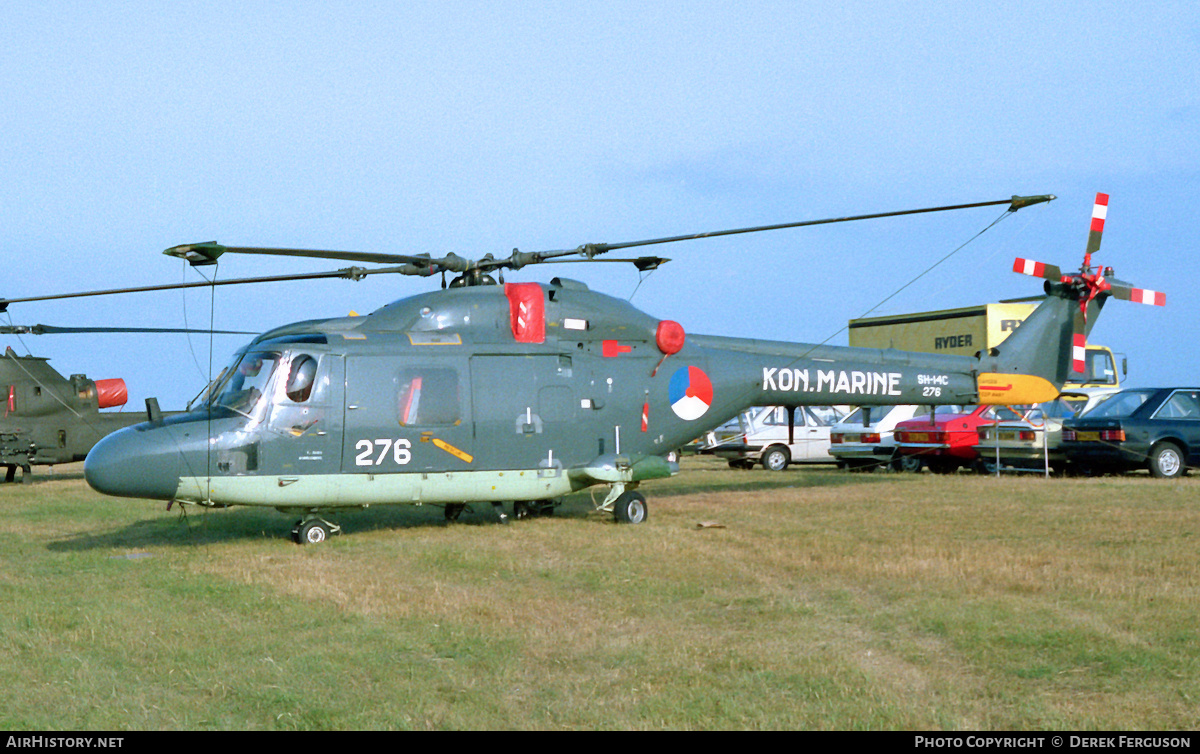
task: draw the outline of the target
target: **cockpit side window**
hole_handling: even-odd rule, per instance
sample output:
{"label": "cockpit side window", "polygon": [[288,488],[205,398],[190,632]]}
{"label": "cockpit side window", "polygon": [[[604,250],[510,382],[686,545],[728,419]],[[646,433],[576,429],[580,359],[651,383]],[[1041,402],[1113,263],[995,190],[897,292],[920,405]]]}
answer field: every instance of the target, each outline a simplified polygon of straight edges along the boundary
{"label": "cockpit side window", "polygon": [[249,352],[241,356],[226,376],[224,383],[217,387],[218,392],[213,401],[214,406],[229,408],[248,416],[256,413],[256,408],[264,404],[264,395],[269,400],[271,379],[280,359],[280,354],[273,352]]}
{"label": "cockpit side window", "polygon": [[317,361],[313,356],[306,354],[298,354],[292,359],[285,387],[285,393],[288,399],[296,403],[302,403],[308,400],[312,392],[317,370]]}

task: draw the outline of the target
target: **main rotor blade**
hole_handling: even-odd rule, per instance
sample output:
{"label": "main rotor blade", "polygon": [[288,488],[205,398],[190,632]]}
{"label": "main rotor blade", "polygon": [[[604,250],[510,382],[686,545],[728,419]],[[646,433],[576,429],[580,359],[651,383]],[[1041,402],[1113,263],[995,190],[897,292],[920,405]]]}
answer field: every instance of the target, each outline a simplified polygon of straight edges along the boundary
{"label": "main rotor blade", "polygon": [[172,333],[256,335],[257,333],[246,331],[215,330],[186,328],[145,328],[123,327],[60,327],[37,324],[32,326],[0,326],[0,334],[30,334],[34,335],[53,334],[112,333]]}
{"label": "main rotor blade", "polygon": [[388,268],[368,269],[351,267],[333,271],[247,278],[168,284],[50,295],[4,299],[0,299],[0,312],[6,311],[8,304],[17,303],[108,295],[127,293],[185,289],[201,287],[316,279],[341,278],[357,280],[367,275],[382,272],[398,272],[398,268]]}
{"label": "main rotor blade", "polygon": [[585,244],[575,249],[528,253],[522,256],[531,257],[524,263],[573,254],[582,254],[588,257],[614,250],[681,241],[818,225],[964,209],[1008,204],[1010,213],[1024,207],[1054,200],[1055,195],[1042,195],[1023,197],[1013,195],[1010,199],[973,203],[841,217],[709,232],[611,244],[607,243]]}
{"label": "main rotor blade", "polygon": [[613,258],[591,259],[561,259],[547,260],[556,264],[571,263],[601,262],[608,263],[629,263],[634,265],[638,270],[643,272],[656,269],[663,264],[672,261],[668,258],[650,256],[645,256],[636,258]]}
{"label": "main rotor blade", "polygon": [[164,254],[184,259],[194,265],[212,264],[222,253],[229,253],[304,257],[387,264],[411,264],[423,267],[434,263],[428,254],[418,255],[406,255],[366,252],[280,248],[226,246],[213,242],[178,245],[165,250]]}

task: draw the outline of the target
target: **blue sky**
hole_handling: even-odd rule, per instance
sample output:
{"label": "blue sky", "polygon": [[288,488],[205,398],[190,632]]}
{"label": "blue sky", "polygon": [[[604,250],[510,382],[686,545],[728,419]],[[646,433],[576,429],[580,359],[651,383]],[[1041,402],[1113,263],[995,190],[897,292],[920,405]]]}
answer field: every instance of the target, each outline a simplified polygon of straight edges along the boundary
{"label": "blue sky", "polygon": [[[895,313],[962,306],[1036,294],[1040,283],[1011,273],[1012,257],[1023,256],[1074,268],[1082,257],[1095,192],[1112,195],[1100,261],[1132,284],[1167,292],[1167,309],[1112,302],[1092,337],[1129,357],[1129,385],[1199,383],[1194,202],[1200,179],[1200,11],[1194,2],[1142,3],[817,3],[317,2],[8,2],[0,5],[0,253],[4,298],[197,279],[161,250],[192,241],[477,257],[757,225],[1048,193],[1060,199],[1010,216],[874,313]],[[636,271],[613,265],[526,268],[508,280],[574,277],[694,332],[845,344],[843,328],[992,222],[1001,212],[992,208],[689,242],[654,250],[674,260],[639,283]],[[181,407],[206,382],[209,343],[202,335],[0,337],[0,345],[45,356],[62,372],[126,378],[133,408],[154,394],[166,409]],[[212,318],[218,327],[259,331],[292,321],[367,311],[431,287],[429,280],[380,275],[361,282],[319,281],[219,289]],[[208,324],[210,293],[191,291],[14,305],[7,316],[15,324],[180,326]],[[223,278],[337,268],[341,263],[235,257],[219,266]],[[213,357],[218,370],[245,337],[218,337]]]}

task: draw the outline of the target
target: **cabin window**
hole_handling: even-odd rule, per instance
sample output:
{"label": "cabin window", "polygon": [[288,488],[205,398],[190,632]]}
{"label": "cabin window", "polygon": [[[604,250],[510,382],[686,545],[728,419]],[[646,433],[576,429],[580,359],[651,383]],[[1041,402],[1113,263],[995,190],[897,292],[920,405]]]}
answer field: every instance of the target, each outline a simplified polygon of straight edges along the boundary
{"label": "cabin window", "polygon": [[461,424],[458,372],[452,368],[436,367],[404,369],[399,376],[399,389],[397,407],[398,421],[401,426],[451,426]]}

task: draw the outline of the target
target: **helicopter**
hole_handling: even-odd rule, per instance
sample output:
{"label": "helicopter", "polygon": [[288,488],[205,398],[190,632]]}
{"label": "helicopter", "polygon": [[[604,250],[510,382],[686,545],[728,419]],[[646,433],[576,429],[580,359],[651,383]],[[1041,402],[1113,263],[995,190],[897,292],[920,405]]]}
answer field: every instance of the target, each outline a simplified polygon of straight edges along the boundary
{"label": "helicopter", "polygon": [[147,421],[147,414],[102,412],[98,409],[123,406],[127,400],[127,388],[122,379],[92,380],[81,374],[72,374],[69,381],[51,367],[45,358],[19,355],[9,347],[0,358],[0,399],[4,400],[3,412],[0,416],[0,466],[5,469],[4,482],[14,482],[17,468],[23,469],[22,482],[29,482],[33,465],[51,465],[83,460],[88,452],[101,437],[123,427]]}
{"label": "helicopter", "polygon": [[[0,357],[0,401],[4,402],[0,416],[0,465],[4,470],[3,482],[14,482],[17,469],[22,469],[22,482],[28,482],[34,465],[53,465],[82,461],[97,441],[113,431],[147,421],[149,413],[117,411],[103,413],[101,409],[124,407],[128,399],[127,387],[121,378],[92,380],[83,374],[72,374],[68,380],[48,364],[48,359],[31,355],[21,356],[9,346]],[[19,335],[173,332],[206,333],[210,331],[179,328],[66,327],[37,324],[32,326],[0,325],[0,334]],[[240,331],[212,331],[219,334],[253,334]]]}
{"label": "helicopter", "polygon": [[180,245],[163,252],[197,266],[212,265],[225,253],[312,257],[389,265],[333,271],[0,300],[0,310],[16,302],[178,287],[321,278],[359,279],[378,272],[443,278],[443,288],[394,301],[365,316],[306,320],[268,330],[240,349],[211,384],[198,408],[172,417],[151,414],[148,421],[109,435],[89,452],[84,469],[89,486],[104,494],[216,508],[238,505],[270,507],[297,518],[291,537],[300,544],[316,544],[341,531],[331,512],[387,504],[440,505],[451,522],[471,503],[491,503],[502,523],[509,502],[516,518],[550,514],[566,494],[594,486],[608,487],[597,508],[625,525],[645,522],[649,509],[640,484],[679,472],[667,454],[753,405],[797,406],[836,404],[1031,404],[1055,398],[1069,373],[1076,335],[1087,336],[1107,298],[1134,291],[1105,272],[1106,288],[1095,287],[1090,270],[1044,282],[1045,298],[1017,331],[998,347],[968,357],[694,334],[569,278],[504,284],[502,272],[549,261],[622,261],[647,271],[669,261],[661,258],[595,259],[611,251],[700,238],[1007,203],[1009,212],[1055,198],[1044,195],[991,202],[799,222],[612,244],[587,244],[571,249],[480,258],[224,246],[215,242]]}

